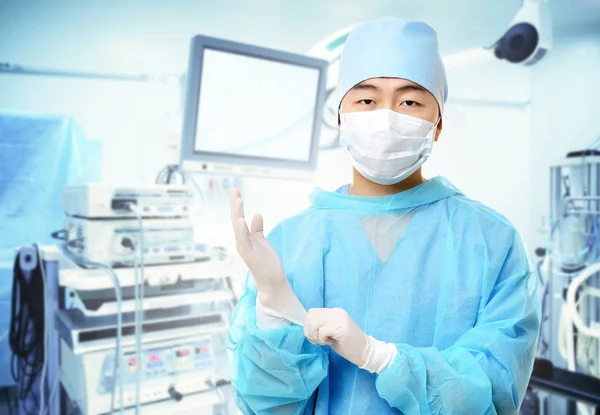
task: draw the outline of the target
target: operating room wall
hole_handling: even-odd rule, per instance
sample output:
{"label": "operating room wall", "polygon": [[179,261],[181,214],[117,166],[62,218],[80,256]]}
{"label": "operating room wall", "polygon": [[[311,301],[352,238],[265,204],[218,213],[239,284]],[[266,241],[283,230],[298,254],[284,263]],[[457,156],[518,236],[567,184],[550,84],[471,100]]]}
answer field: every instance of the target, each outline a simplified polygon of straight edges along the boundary
{"label": "operating room wall", "polygon": [[548,222],[543,222],[549,215],[550,166],[566,156],[567,152],[585,148],[595,142],[600,136],[600,125],[598,121],[600,88],[600,24],[596,29],[583,32],[573,31],[556,39],[554,48],[544,61],[534,68],[532,80],[532,135],[531,139],[532,155],[529,175],[524,178],[531,182],[531,221],[533,228],[529,237],[533,248],[537,246],[545,246],[547,234],[539,231],[548,227]]}
{"label": "operating room wall", "polygon": [[434,144],[432,156],[423,169],[427,177],[439,174],[445,176],[469,197],[479,201],[506,216],[516,227],[526,241],[530,232],[529,209],[530,182],[522,179],[528,175],[530,163],[530,84],[532,72],[527,68],[492,59],[481,63],[448,70],[450,96],[444,115],[444,127],[438,143]]}

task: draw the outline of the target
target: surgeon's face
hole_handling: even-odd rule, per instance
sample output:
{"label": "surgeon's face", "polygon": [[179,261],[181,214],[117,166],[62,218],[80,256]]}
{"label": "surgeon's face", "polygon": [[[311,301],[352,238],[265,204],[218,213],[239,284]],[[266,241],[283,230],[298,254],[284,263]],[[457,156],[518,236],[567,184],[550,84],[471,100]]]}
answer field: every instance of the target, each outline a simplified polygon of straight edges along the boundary
{"label": "surgeon's face", "polygon": [[[351,89],[342,100],[340,113],[348,113],[360,111],[370,111],[380,109],[387,109],[435,123],[439,120],[440,114],[437,102],[433,95],[428,91],[415,83],[405,79],[395,78],[372,78],[362,82]],[[437,126],[435,137],[436,142],[442,129],[441,119]]]}

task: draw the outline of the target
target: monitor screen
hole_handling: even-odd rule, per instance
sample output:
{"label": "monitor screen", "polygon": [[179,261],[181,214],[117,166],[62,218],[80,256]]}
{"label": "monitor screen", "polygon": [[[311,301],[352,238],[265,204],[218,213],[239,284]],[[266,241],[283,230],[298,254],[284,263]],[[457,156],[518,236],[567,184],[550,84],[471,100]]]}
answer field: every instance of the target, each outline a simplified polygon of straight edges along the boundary
{"label": "monitor screen", "polygon": [[315,120],[316,96],[319,84],[319,71],[315,68],[308,68],[281,62],[209,49],[204,49],[195,141],[195,151],[307,162],[310,157],[312,137]]}
{"label": "monitor screen", "polygon": [[220,174],[274,176],[296,178],[307,178],[315,171],[322,110],[325,98],[327,62],[311,57],[198,35],[193,38],[187,77],[187,84],[181,152],[181,166],[184,171]]}

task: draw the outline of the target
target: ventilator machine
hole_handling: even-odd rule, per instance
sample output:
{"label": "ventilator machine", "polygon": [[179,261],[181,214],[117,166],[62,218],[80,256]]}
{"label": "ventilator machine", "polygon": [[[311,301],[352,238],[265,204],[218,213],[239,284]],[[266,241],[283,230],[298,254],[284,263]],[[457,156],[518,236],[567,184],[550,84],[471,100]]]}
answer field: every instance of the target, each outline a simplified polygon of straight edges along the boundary
{"label": "ventilator machine", "polygon": [[600,152],[593,145],[591,150],[573,151],[550,168],[550,210],[546,228],[547,245],[537,249],[536,253],[539,257],[538,269],[543,283],[542,302],[542,328],[538,350],[538,357],[530,385],[530,392],[525,400],[523,414],[576,414],[587,415],[600,413],[600,201]]}

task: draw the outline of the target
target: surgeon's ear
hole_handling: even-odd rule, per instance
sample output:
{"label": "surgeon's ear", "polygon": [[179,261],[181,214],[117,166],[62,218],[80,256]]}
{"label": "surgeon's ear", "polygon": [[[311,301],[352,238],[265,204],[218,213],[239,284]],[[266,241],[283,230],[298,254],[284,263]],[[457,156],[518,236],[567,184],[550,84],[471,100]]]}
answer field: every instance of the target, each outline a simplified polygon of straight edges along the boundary
{"label": "surgeon's ear", "polygon": [[434,134],[434,141],[437,142],[442,131],[443,127],[443,122],[441,118],[437,125]]}

